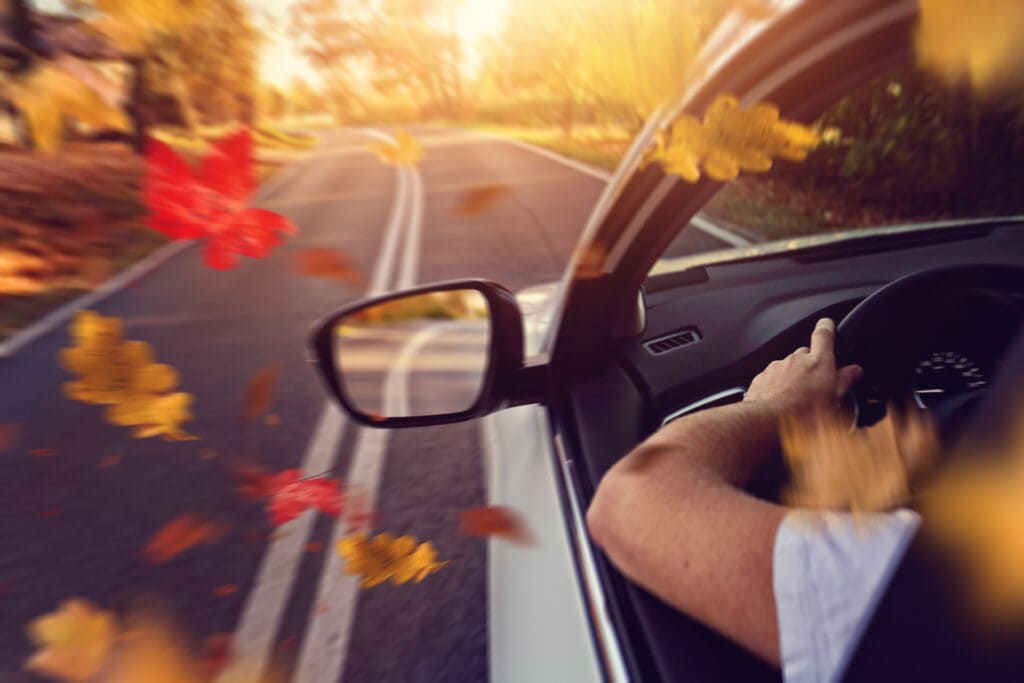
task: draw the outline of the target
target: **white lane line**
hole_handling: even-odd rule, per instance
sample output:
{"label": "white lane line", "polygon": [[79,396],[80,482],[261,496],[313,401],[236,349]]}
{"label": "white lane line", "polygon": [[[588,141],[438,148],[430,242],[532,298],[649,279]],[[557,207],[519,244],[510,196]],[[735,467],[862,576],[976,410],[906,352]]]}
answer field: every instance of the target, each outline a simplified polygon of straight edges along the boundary
{"label": "white lane line", "polygon": [[135,280],[143,277],[174,256],[195,244],[195,241],[179,241],[164,245],[143,259],[101,285],[96,289],[73,300],[52,311],[34,323],[7,338],[0,346],[0,358],[11,356],[32,342],[66,322],[81,310],[95,305],[115,293]]}
{"label": "white lane line", "polygon": [[[283,526],[264,554],[254,587],[247,596],[235,634],[231,662],[215,679],[216,683],[229,683],[256,672],[263,672],[269,660],[280,625],[315,519],[312,513],[308,512]],[[406,206],[410,202],[408,178],[400,168],[396,174],[396,192],[391,207],[379,256],[375,265],[368,296],[383,293],[395,269],[398,244],[405,226]],[[301,465],[304,475],[319,474],[334,467],[344,426],[343,416],[332,400],[327,400]]]}
{"label": "white lane line", "polygon": [[[248,595],[233,640],[232,663],[223,670],[217,681],[224,681],[237,678],[243,672],[263,671],[268,662],[299,564],[316,518],[313,513],[306,513],[283,526],[272,542],[264,556],[254,587]],[[345,423],[340,410],[332,402],[327,402],[322,411],[312,438],[304,457],[302,467],[303,476],[319,475],[333,466]]]}
{"label": "white lane line", "polygon": [[412,188],[409,222],[406,234],[407,241],[403,255],[400,271],[395,289],[403,289],[413,287],[416,283],[423,223],[423,187],[422,176],[417,168],[408,169]]}
{"label": "white lane line", "polygon": [[751,240],[737,233],[731,231],[718,225],[705,217],[700,213],[696,213],[690,220],[690,224],[708,234],[735,247],[746,246],[753,243]]}
{"label": "white lane line", "polygon": [[523,141],[488,132],[481,131],[476,133],[484,137],[501,141],[550,159],[584,174],[605,182],[609,181],[612,176],[610,172],[604,170],[568,157],[548,149]]}
{"label": "white lane line", "polygon": [[[292,683],[321,683],[338,681],[344,669],[359,594],[358,577],[344,574],[342,557],[336,552],[336,544],[348,534],[348,530],[354,522],[347,509],[335,525],[327,552],[328,556],[321,574],[312,624],[304,639]],[[345,483],[366,492],[368,510],[375,509],[387,451],[389,431],[383,429],[361,428],[355,453]],[[421,349],[444,330],[445,325],[436,325],[420,330],[407,342],[387,376],[385,387],[385,414],[408,414],[408,377],[412,362]]]}

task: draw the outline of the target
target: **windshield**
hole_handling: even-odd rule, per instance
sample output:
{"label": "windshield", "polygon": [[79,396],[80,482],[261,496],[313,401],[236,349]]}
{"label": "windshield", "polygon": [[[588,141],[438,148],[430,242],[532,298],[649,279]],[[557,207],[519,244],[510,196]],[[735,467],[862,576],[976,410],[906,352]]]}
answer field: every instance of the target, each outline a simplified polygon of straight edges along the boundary
{"label": "windshield", "polygon": [[878,232],[956,224],[966,219],[1024,214],[1024,199],[1018,185],[1024,162],[1024,107],[1019,96],[980,98],[967,87],[951,85],[929,71],[916,67],[903,67],[880,76],[834,103],[810,125],[821,141],[801,162],[777,159],[768,173],[745,173],[723,186],[684,230],[679,233],[652,269],[652,275],[678,270],[698,262],[800,247],[828,240]]}

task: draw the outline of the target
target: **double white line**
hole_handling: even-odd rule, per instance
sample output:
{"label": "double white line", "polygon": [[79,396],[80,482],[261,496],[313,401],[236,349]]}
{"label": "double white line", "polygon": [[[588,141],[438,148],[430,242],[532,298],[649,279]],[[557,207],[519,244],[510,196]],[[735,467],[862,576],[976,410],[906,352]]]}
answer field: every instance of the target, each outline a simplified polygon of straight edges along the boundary
{"label": "double white line", "polygon": [[[234,638],[232,663],[216,678],[216,683],[234,683],[255,674],[257,680],[267,666],[315,518],[313,513],[307,512],[285,526],[266,551],[253,590],[249,593]],[[342,516],[336,521],[321,573],[317,595],[299,656],[293,681],[297,683],[323,683],[337,681],[344,666],[358,594],[358,578],[345,575],[334,547],[352,523],[347,507]],[[398,166],[396,173],[397,189],[391,208],[380,253],[376,262],[367,296],[379,295],[388,291],[392,279],[396,289],[411,287],[416,281],[423,223],[423,179],[415,167]],[[344,481],[347,487],[365,492],[367,508],[357,511],[362,515],[374,510],[387,448],[388,434],[387,430],[359,428],[355,450]],[[340,441],[347,421],[334,403],[328,400],[323,409],[302,463],[303,476],[312,476],[331,469],[337,460]],[[366,134],[394,145],[396,140],[381,132],[368,129]]]}

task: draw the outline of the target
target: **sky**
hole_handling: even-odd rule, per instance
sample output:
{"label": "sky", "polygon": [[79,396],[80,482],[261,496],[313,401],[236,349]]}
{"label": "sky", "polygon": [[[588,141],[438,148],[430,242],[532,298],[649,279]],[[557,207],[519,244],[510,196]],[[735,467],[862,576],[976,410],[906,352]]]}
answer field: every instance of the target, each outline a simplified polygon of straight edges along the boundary
{"label": "sky", "polygon": [[[300,77],[315,86],[319,84],[319,77],[300,55],[294,42],[287,32],[291,8],[297,0],[245,0],[253,10],[254,19],[261,30],[268,34],[261,57],[260,70],[262,79],[269,84],[284,88]],[[472,73],[479,67],[482,42],[499,31],[509,0],[462,0],[456,12],[456,24],[462,37],[467,70]],[[60,11],[64,9],[63,0],[34,0],[34,4],[45,11]]]}

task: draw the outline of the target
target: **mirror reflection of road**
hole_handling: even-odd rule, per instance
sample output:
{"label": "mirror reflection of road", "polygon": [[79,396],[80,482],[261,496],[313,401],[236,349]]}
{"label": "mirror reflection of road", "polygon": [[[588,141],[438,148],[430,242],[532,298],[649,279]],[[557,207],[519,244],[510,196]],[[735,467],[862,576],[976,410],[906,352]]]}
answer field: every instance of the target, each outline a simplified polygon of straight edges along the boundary
{"label": "mirror reflection of road", "polygon": [[[17,440],[0,458],[0,677],[17,669],[34,650],[23,629],[32,619],[79,595],[111,609],[136,596],[155,596],[172,607],[196,644],[215,634],[235,634],[233,650],[262,661],[279,661],[292,680],[308,683],[347,681],[474,681],[487,679],[486,541],[459,535],[456,511],[485,504],[478,423],[389,431],[358,428],[327,404],[321,385],[308,363],[304,343],[312,320],[365,295],[367,290],[295,274],[294,257],[304,249],[331,247],[348,253],[377,292],[442,280],[482,276],[516,288],[558,280],[590,211],[606,183],[604,177],[516,145],[458,129],[415,127],[410,131],[426,148],[416,172],[383,165],[366,147],[379,139],[362,130],[329,131],[311,157],[279,172],[263,187],[258,204],[288,216],[301,230],[264,260],[249,260],[231,272],[206,268],[198,248],[190,247],[91,308],[123,319],[127,338],[145,340],[181,374],[181,390],[194,394],[194,420],[186,426],[202,440],[177,443],[132,439],[129,430],[104,423],[102,407],[67,401],[60,388],[68,378],[55,359],[68,340],[66,325],[57,326],[0,363],[0,424],[18,424]],[[239,496],[226,463],[241,456],[274,471],[299,467],[309,476],[330,471],[344,478],[359,477],[353,463],[375,466],[374,530],[429,539],[450,564],[420,584],[360,591],[344,578],[331,546],[338,522],[307,514],[276,531],[269,525],[263,503]],[[188,549],[161,566],[149,566],[139,553],[160,526],[182,513],[216,520],[230,531],[218,542]],[[271,362],[282,366],[272,405],[279,427],[241,419],[244,386]],[[413,410],[444,396],[462,402],[466,375],[461,368],[413,375],[407,389]],[[508,194],[477,216],[459,216],[453,211],[467,191],[488,183],[508,186]],[[462,355],[454,327],[423,344],[421,359]]]}
{"label": "mirror reflection of road", "polygon": [[337,353],[343,372],[346,391],[355,407],[372,416],[402,417],[456,413],[468,410],[477,400],[486,369],[489,337],[488,319],[443,321],[421,320],[362,326],[346,326],[338,335]]}

